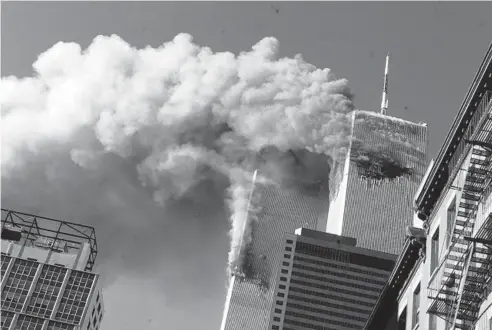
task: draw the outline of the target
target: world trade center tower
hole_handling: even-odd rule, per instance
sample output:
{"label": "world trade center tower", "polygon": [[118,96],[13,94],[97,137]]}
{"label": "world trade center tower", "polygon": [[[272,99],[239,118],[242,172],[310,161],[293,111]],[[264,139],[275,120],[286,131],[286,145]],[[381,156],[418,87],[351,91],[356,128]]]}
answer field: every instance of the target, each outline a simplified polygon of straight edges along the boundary
{"label": "world trade center tower", "polygon": [[[417,124],[381,114],[364,111],[354,111],[351,115],[351,144],[346,156],[330,169],[324,158],[304,151],[292,153],[296,163],[296,173],[288,186],[268,185],[258,182],[253,183],[253,193],[259,194],[260,211],[256,215],[255,226],[252,230],[252,240],[245,259],[246,272],[232,274],[224,308],[221,330],[267,329],[271,321],[276,282],[279,277],[284,256],[283,244],[284,234],[293,234],[296,229],[301,227],[355,238],[359,247],[389,253],[396,254],[403,243],[406,225],[410,225],[413,217],[413,198],[425,171],[426,163],[427,129],[426,124]],[[320,174],[307,180],[300,173],[314,173]],[[325,167],[325,172],[318,170]]]}

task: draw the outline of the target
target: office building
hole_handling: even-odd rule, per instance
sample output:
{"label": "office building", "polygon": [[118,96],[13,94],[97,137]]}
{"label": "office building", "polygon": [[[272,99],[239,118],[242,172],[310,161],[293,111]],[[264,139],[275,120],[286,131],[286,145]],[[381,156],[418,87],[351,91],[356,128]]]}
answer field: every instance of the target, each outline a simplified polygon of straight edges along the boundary
{"label": "office building", "polygon": [[98,330],[103,317],[104,307],[99,279],[99,275],[91,272],[97,255],[97,246],[95,232],[92,227],[47,218],[29,214],[2,209],[1,256],[1,330],[23,329],[42,330]]}
{"label": "office building", "polygon": [[[352,115],[352,142],[344,162],[334,170],[330,191],[331,199],[326,231],[334,234],[356,238],[359,247],[395,254],[399,253],[405,239],[404,227],[410,224],[413,217],[413,197],[423,177],[426,167],[427,128],[425,124],[417,124],[375,112],[361,111],[354,111]],[[385,233],[385,239],[380,239],[381,233]]]}
{"label": "office building", "polygon": [[[415,197],[416,217],[421,220],[422,228],[420,239],[410,236],[409,241],[424,241],[402,251],[396,267],[371,316],[365,327],[366,330],[393,329],[405,330],[416,329],[443,330],[447,329],[490,330],[492,325],[492,134],[492,48],[491,44],[467,93],[461,107],[435,160],[432,164]],[[418,248],[422,253],[415,253]]]}
{"label": "office building", "polygon": [[301,330],[306,329],[332,330],[361,329],[364,325],[388,277],[394,266],[396,255],[388,254],[355,247],[356,239],[324,233],[303,228],[299,228],[294,234],[286,234],[284,238],[282,262],[280,272],[275,290],[275,302],[272,307],[269,329]]}

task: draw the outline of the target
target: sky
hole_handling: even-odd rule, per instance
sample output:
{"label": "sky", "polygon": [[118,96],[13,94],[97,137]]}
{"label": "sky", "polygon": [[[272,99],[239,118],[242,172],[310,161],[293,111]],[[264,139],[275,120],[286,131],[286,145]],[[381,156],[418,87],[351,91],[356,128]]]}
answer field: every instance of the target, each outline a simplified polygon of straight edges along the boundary
{"label": "sky", "polygon": [[[249,50],[264,37],[275,37],[279,43],[279,55],[289,57],[301,54],[305,61],[319,68],[330,68],[337,78],[346,78],[354,97],[354,106],[359,109],[376,110],[380,107],[385,55],[390,52],[388,114],[412,121],[429,123],[429,157],[435,156],[458,110],[491,39],[492,23],[489,18],[492,4],[485,2],[390,2],[291,2],[169,3],[79,2],[75,3],[3,2],[1,14],[1,76],[31,77],[38,56],[60,41],[77,43],[85,49],[96,36],[115,34],[134,47],[159,46],[181,33],[190,33],[198,45],[209,47],[215,52],[229,51],[235,54]],[[224,203],[223,182],[205,180],[193,189],[191,196],[169,202],[164,209],[152,200],[152,191],[137,186],[130,168],[118,163],[118,171],[104,170],[97,175],[75,177],[76,170],[65,172],[58,170],[62,163],[53,164],[44,158],[42,163],[28,163],[25,176],[18,174],[5,183],[2,172],[2,207],[87,223],[95,226],[99,242],[98,269],[103,275],[106,312],[102,329],[162,329],[164,325],[171,329],[215,329],[219,327],[226,290],[226,270],[229,247],[228,207]],[[46,168],[53,175],[65,176],[56,181],[46,181]],[[53,149],[39,150],[49,155]],[[111,165],[119,160],[106,160]]]}

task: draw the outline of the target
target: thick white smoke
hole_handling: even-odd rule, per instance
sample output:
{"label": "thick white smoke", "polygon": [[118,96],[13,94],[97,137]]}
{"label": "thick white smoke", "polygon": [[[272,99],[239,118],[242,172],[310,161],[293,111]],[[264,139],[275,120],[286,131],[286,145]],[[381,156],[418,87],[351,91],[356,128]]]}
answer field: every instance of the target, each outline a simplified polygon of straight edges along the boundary
{"label": "thick white smoke", "polygon": [[[209,48],[196,45],[189,34],[179,34],[171,41],[158,48],[135,49],[117,36],[98,36],[85,51],[78,44],[60,42],[39,56],[33,66],[35,74],[29,78],[4,77],[0,83],[0,104],[2,112],[2,179],[12,183],[30,169],[45,168],[42,174],[46,182],[64,182],[49,188],[62,195],[70,194],[72,185],[85,183],[67,174],[66,179],[55,181],[64,173],[82,173],[96,182],[114,174],[111,170],[117,164],[136,176],[142,187],[151,193],[155,201],[162,204],[179,199],[205,180],[227,178],[230,183],[231,230],[232,248],[228,262],[232,263],[241,255],[235,248],[240,240],[251,176],[255,166],[255,155],[264,148],[272,146],[281,151],[304,149],[333,156],[347,146],[349,129],[347,115],[353,108],[346,80],[334,78],[329,69],[318,69],[298,56],[294,58],[278,58],[278,41],[273,38],[264,38],[249,51],[236,55],[227,52],[215,53]],[[8,190],[3,192],[8,197],[19,193]],[[121,200],[116,205],[124,205],[127,201]],[[13,185],[8,185],[3,189],[13,189]],[[27,185],[16,189],[31,189]],[[63,167],[74,168],[67,172]]]}

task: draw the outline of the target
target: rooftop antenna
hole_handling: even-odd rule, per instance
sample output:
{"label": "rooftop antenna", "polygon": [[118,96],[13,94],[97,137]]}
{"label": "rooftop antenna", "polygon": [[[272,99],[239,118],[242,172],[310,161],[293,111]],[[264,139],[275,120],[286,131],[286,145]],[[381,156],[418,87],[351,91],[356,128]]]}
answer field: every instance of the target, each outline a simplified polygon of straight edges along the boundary
{"label": "rooftop antenna", "polygon": [[382,96],[381,108],[381,112],[384,116],[385,115],[387,114],[388,102],[388,75],[389,57],[389,53],[387,53],[386,60],[385,68],[384,83],[383,91]]}

